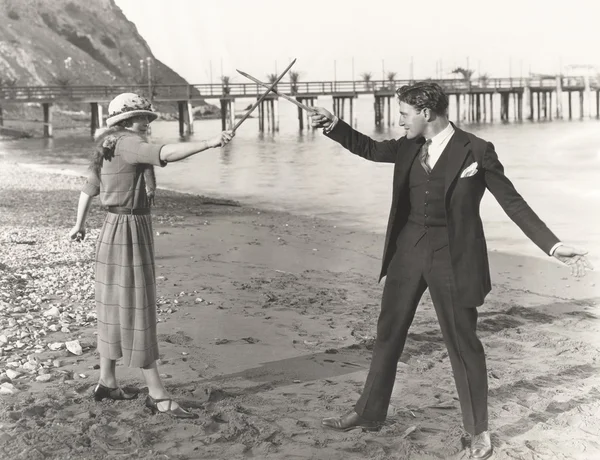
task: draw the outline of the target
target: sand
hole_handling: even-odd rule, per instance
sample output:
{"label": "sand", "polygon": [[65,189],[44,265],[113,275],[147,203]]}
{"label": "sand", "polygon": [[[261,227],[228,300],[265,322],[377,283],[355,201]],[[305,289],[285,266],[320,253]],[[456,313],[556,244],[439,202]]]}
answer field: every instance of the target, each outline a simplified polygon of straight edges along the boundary
{"label": "sand", "polygon": [[[450,366],[430,299],[426,293],[417,312],[399,368],[388,419],[380,432],[334,432],[320,427],[321,418],[350,410],[358,397],[367,373],[382,288],[377,282],[383,243],[382,228],[369,233],[319,220],[250,208],[230,202],[159,190],[154,216],[159,305],[160,371],[170,392],[186,407],[200,416],[196,421],[178,421],[163,415],[153,415],[142,405],[147,391],[140,370],[116,367],[121,385],[138,389],[141,397],[131,402],[93,402],[90,394],[97,379],[92,278],[94,246],[104,214],[96,200],[88,223],[89,237],[82,244],[70,243],[64,237],[74,222],[80,178],[48,173],[6,161],[0,162],[0,277],[29,270],[32,276],[2,297],[8,305],[29,288],[45,291],[37,312],[55,305],[89,314],[92,320],[71,326],[69,332],[48,332],[46,343],[77,339],[84,345],[82,355],[44,349],[39,359],[60,359],[49,382],[36,382],[30,374],[14,379],[15,394],[0,395],[0,458],[15,459],[456,459],[467,458],[469,437],[461,429],[461,418]],[[523,257],[491,251],[493,290],[480,312],[479,330],[488,358],[490,394],[490,426],[497,459],[600,459],[600,386],[598,352],[600,341],[599,275],[596,271],[579,280],[570,277],[568,269],[550,258]],[[0,373],[6,370],[8,355],[0,355]]]}

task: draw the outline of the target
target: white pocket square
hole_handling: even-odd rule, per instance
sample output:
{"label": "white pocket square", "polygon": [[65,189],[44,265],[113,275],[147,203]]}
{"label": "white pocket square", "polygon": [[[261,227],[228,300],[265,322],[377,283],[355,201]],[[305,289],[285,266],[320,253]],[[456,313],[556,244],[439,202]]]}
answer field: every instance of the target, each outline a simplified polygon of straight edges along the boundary
{"label": "white pocket square", "polygon": [[474,162],[466,168],[461,172],[460,178],[465,178],[473,176],[478,173],[478,163]]}

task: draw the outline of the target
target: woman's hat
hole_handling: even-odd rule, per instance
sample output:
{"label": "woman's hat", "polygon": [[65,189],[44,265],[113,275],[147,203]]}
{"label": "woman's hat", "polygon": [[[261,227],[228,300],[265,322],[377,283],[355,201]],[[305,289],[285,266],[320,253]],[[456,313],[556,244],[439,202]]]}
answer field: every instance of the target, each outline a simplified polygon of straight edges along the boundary
{"label": "woman's hat", "polygon": [[108,107],[108,116],[106,120],[107,126],[111,127],[119,122],[135,116],[144,115],[149,117],[150,121],[155,120],[158,116],[154,110],[151,103],[145,98],[134,93],[122,93],[114,98],[110,103]]}

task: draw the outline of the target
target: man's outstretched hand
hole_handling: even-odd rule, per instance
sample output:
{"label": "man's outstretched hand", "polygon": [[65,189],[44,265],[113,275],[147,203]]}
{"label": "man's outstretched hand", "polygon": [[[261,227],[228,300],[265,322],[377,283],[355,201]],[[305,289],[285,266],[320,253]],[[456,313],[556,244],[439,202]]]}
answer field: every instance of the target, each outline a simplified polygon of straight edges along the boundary
{"label": "man's outstretched hand", "polygon": [[593,266],[585,256],[587,251],[563,245],[556,248],[554,252],[553,256],[570,267],[572,275],[578,277],[584,276],[586,269],[593,270]]}
{"label": "man's outstretched hand", "polygon": [[333,114],[327,110],[321,107],[314,107],[315,112],[311,114],[311,123],[313,127],[318,128],[328,128],[331,124],[333,122],[334,118]]}

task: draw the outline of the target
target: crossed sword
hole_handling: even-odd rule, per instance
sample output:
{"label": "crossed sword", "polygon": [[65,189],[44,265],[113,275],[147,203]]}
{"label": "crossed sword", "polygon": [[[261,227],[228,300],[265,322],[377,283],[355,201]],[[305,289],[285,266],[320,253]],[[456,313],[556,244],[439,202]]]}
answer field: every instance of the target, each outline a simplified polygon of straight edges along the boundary
{"label": "crossed sword", "polygon": [[240,70],[236,69],[237,72],[259,85],[267,88],[266,92],[260,96],[260,97],[236,124],[232,129],[233,133],[239,127],[271,92],[289,101],[299,107],[311,113],[317,113],[317,111],[313,108],[301,103],[291,96],[277,91],[275,88],[279,82],[287,73],[295,63],[297,59],[294,59],[282,73],[277,78],[274,82],[269,85]]}

